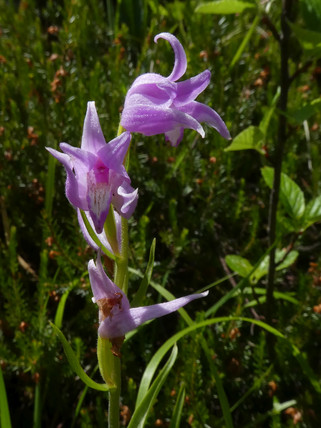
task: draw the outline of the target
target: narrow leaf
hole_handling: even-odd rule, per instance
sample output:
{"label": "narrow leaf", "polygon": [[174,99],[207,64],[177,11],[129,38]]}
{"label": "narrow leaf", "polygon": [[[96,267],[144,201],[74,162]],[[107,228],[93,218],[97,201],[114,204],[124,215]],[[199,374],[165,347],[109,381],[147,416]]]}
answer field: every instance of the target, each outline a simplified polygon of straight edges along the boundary
{"label": "narrow leaf", "polygon": [[146,394],[142,398],[139,404],[137,404],[128,427],[129,428],[144,428],[145,424],[149,411],[155,400],[169,373],[175,362],[177,357],[178,351],[176,344],[174,344],[172,352],[168,360],[165,365],[162,369],[150,388]]}
{"label": "narrow leaf", "polygon": [[54,322],[55,326],[61,329],[62,323],[65,307],[66,302],[69,295],[72,289],[76,286],[78,282],[76,281],[74,281],[71,285],[71,286],[67,288],[67,289],[62,296],[59,302],[55,316]]}
{"label": "narrow leaf", "polygon": [[8,403],[6,390],[4,380],[1,365],[0,367],[0,417],[1,427],[6,428],[11,428],[11,421]]}
{"label": "narrow leaf", "polygon": [[231,14],[240,13],[247,9],[253,9],[257,6],[253,3],[245,2],[237,0],[218,0],[210,2],[201,4],[196,7],[195,11],[199,13],[210,14]]}
{"label": "narrow leaf", "polygon": [[239,47],[230,64],[230,69],[232,69],[239,59],[240,58],[248,43],[261,18],[261,17],[258,13],[257,15],[253,21],[253,22],[247,33],[243,39]]}
{"label": "narrow leaf", "polygon": [[[298,220],[303,216],[305,209],[305,204],[304,195],[302,191],[298,185],[289,177],[284,173],[281,174],[280,195],[280,199],[284,207],[287,212],[293,219]],[[274,173],[274,169],[270,167],[265,167],[261,169],[262,175],[267,185],[272,189],[273,187]]]}
{"label": "narrow leaf", "polygon": [[251,126],[244,130],[235,137],[230,145],[224,151],[236,151],[247,150],[252,149],[257,151],[261,154],[265,153],[262,148],[263,144],[264,136],[259,127]]}
{"label": "narrow leaf", "polygon": [[135,295],[133,300],[131,304],[131,307],[136,307],[140,306],[146,294],[148,286],[151,280],[154,264],[155,255],[156,239],[154,238],[151,245],[148,262],[144,276],[142,280],[139,288]]}
{"label": "narrow leaf", "polygon": [[61,331],[57,326],[52,323],[50,323],[53,329],[58,336],[63,346],[66,356],[71,367],[74,371],[85,384],[91,388],[101,391],[107,391],[112,389],[105,384],[101,384],[94,381],[88,376],[82,368],[72,349],[71,345],[70,345]]}
{"label": "narrow leaf", "polygon": [[183,384],[180,387],[179,391],[175,405],[169,428],[179,428],[184,404],[186,392],[185,394],[185,388]]}
{"label": "narrow leaf", "polygon": [[277,102],[279,98],[280,94],[280,88],[279,86],[270,106],[266,111],[259,125],[259,127],[265,138],[268,131],[269,124],[272,117],[275,111]]}

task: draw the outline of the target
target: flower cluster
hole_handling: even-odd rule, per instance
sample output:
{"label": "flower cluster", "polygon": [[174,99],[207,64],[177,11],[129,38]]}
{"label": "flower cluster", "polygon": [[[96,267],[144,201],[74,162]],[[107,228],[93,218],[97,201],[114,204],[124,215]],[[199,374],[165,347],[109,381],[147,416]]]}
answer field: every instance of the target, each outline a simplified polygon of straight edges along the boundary
{"label": "flower cluster", "polygon": [[[84,123],[81,147],[77,148],[65,143],[60,144],[61,152],[50,148],[46,148],[65,168],[67,175],[65,189],[68,200],[77,210],[79,225],[86,241],[97,253],[97,261],[91,260],[88,265],[89,276],[93,294],[93,300],[99,307],[99,326],[98,333],[101,338],[111,340],[113,354],[119,355],[119,349],[126,333],[145,322],[173,312],[195,299],[206,296],[208,293],[193,294],[164,303],[143,307],[131,308],[121,283],[116,285],[106,274],[101,263],[101,249],[114,257],[117,265],[118,257],[124,257],[127,251],[126,244],[122,238],[122,221],[130,218],[136,208],[138,197],[138,190],[132,187],[130,178],[124,166],[131,139],[131,132],[138,132],[147,136],[165,133],[165,138],[175,146],[182,140],[184,129],[189,128],[196,131],[204,138],[205,132],[200,122],[205,122],[214,128],[225,138],[231,138],[226,125],[217,113],[209,107],[196,101],[195,98],[208,86],[210,79],[210,72],[206,70],[198,75],[182,82],[177,82],[186,71],[187,63],[184,50],[177,38],[168,33],[162,33],[155,37],[155,43],[160,38],[167,40],[171,45],[175,54],[175,63],[171,74],[167,77],[152,73],[144,74],[136,79],[127,94],[120,124],[126,130],[107,144],[103,135],[94,101],[89,102]],[[112,212],[117,252],[109,238],[107,217]]]}

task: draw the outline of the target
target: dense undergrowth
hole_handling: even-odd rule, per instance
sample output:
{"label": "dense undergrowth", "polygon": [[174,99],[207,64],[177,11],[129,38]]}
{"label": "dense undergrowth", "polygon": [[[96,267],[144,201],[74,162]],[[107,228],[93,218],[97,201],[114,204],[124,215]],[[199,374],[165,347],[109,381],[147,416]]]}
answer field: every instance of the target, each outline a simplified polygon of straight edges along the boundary
{"label": "dense undergrowth", "polygon": [[[154,303],[163,300],[156,285],[161,285],[177,297],[194,292],[216,282],[208,297],[185,309],[197,323],[213,317],[234,317],[196,330],[178,341],[178,358],[148,417],[146,426],[169,426],[179,392],[185,391],[181,419],[181,427],[279,427],[283,426],[318,427],[321,415],[320,353],[321,339],[321,261],[320,196],[321,192],[320,114],[321,58],[320,48],[307,48],[294,27],[289,40],[291,86],[288,97],[286,143],[282,171],[290,181],[295,200],[318,201],[311,224],[295,223],[281,194],[277,227],[277,248],[297,251],[275,275],[272,326],[283,337],[278,337],[257,324],[237,319],[243,317],[265,322],[266,316],[266,270],[258,280],[251,278],[246,259],[254,266],[268,254],[269,178],[261,171],[274,166],[280,112],[275,100],[280,84],[280,48],[271,31],[271,25],[280,30],[281,4],[271,1],[261,2],[260,8],[269,6],[268,15],[262,14],[252,29],[256,13],[251,8],[240,14],[204,14],[195,12],[198,1],[125,0],[87,1],[78,0],[5,2],[0,0],[0,51],[1,111],[0,134],[1,253],[0,270],[0,357],[13,427],[105,427],[106,396],[94,390],[87,390],[68,365],[62,347],[48,321],[54,322],[63,330],[87,373],[100,380],[96,371],[97,309],[92,303],[86,263],[93,253],[81,236],[76,218],[64,195],[65,172],[46,151],[45,146],[56,147],[61,140],[79,146],[87,101],[94,99],[107,142],[116,135],[122,105],[128,88],[140,73],[154,71],[166,76],[172,70],[173,54],[165,42],[153,43],[153,37],[162,31],[173,32],[185,47],[188,63],[187,78],[209,68],[212,73],[211,84],[198,99],[217,110],[227,125],[233,138],[251,126],[259,127],[271,112],[264,135],[252,145],[253,150],[224,150],[231,144],[209,127],[204,140],[193,131],[185,132],[184,141],[175,149],[161,135],[149,138],[134,134],[130,157],[130,172],[133,185],[139,188],[139,203],[130,224],[130,265],[133,271],[130,281],[129,295],[135,291],[140,280],[137,271],[144,273],[152,240],[156,237],[156,255],[152,281],[144,303]],[[121,401],[124,426],[133,412],[140,379],[151,357],[168,338],[187,327],[186,320],[175,314],[141,328],[122,348],[123,384]],[[291,21],[309,31],[320,32],[321,12],[316,0],[293,1]],[[249,30],[253,31],[239,54],[239,49]],[[300,188],[300,192],[292,186],[293,180]]]}

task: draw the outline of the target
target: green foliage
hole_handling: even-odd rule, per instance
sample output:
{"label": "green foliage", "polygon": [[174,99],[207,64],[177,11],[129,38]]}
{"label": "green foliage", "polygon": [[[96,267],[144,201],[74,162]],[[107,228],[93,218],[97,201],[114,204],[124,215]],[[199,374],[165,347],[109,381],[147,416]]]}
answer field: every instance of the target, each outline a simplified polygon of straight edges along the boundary
{"label": "green foliage", "polygon": [[[318,427],[321,415],[319,350],[320,346],[320,244],[321,240],[320,109],[320,1],[301,0],[293,11],[292,35],[289,43],[291,88],[286,116],[289,120],[277,225],[277,273],[274,292],[275,317],[271,328],[256,319],[264,319],[265,282],[268,266],[267,217],[280,112],[278,108],[280,67],[279,48],[263,18],[267,16],[279,32],[280,2],[222,1],[213,2],[144,0],[39,2],[31,0],[20,2],[0,2],[0,111],[0,215],[0,360],[12,426],[57,426],[102,427],[105,423],[105,396],[76,380],[49,320],[63,331],[76,359],[96,385],[101,381],[96,372],[97,311],[92,302],[86,269],[88,259],[95,256],[80,234],[76,216],[65,197],[63,168],[46,152],[45,146],[57,148],[61,140],[79,146],[87,100],[95,100],[106,141],[116,136],[124,95],[137,75],[150,71],[168,76],[173,66],[173,53],[166,43],[153,44],[153,37],[162,31],[174,32],[185,47],[188,61],[187,78],[209,69],[212,73],[211,84],[197,99],[213,107],[224,118],[234,140],[229,144],[205,124],[205,139],[186,129],[181,145],[173,149],[161,135],[149,138],[133,134],[129,172],[134,186],[139,188],[139,204],[130,225],[130,259],[129,298],[149,304],[210,288],[209,296],[191,307],[128,335],[122,351],[123,379],[122,404],[135,413],[135,393],[139,391],[134,423],[145,418],[146,426],[153,426],[157,420],[171,427],[234,426],[238,427],[293,426],[292,417],[284,412],[290,405],[301,413],[301,428]],[[8,426],[2,381],[0,386],[2,426]],[[106,271],[113,272],[113,255],[104,250]],[[279,337],[270,356],[266,332]],[[179,340],[179,350],[166,366],[166,354]],[[236,284],[234,271],[242,278]],[[157,252],[152,243],[156,236]]]}
{"label": "green foliage", "polygon": [[197,5],[196,11],[200,13],[211,14],[231,14],[240,13],[247,9],[255,8],[255,4],[250,2],[241,1],[235,0],[215,0],[217,1],[210,2],[203,4]]}

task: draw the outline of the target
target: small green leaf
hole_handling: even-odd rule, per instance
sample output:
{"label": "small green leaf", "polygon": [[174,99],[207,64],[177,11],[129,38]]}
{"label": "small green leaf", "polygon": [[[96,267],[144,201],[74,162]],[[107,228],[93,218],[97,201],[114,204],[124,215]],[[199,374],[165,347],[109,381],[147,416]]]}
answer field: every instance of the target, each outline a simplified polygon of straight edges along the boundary
{"label": "small green leaf", "polygon": [[196,7],[195,11],[199,13],[210,14],[231,14],[240,13],[247,9],[253,9],[257,6],[253,3],[245,2],[237,0],[218,0],[210,2],[201,4]]}
{"label": "small green leaf", "polygon": [[264,136],[260,129],[260,128],[254,126],[250,126],[237,135],[232,141],[231,145],[226,148],[225,151],[237,151],[244,150],[253,149],[257,151],[261,154],[265,153],[262,148]]}
{"label": "small green leaf", "polygon": [[289,111],[289,118],[294,120],[296,123],[300,124],[315,114],[321,112],[321,98],[318,98],[306,104],[302,107],[300,109]]}
{"label": "small green leaf", "polygon": [[147,289],[151,279],[154,265],[155,254],[156,240],[155,238],[154,238],[151,245],[148,263],[146,269],[145,273],[138,290],[135,295],[132,302],[131,303],[131,307],[136,307],[140,306],[143,300],[146,295]]}
{"label": "small green leaf", "polygon": [[304,230],[316,222],[321,221],[321,195],[316,198],[310,201],[307,205],[304,214],[304,219],[303,226]]}
{"label": "small green leaf", "polygon": [[229,268],[234,271],[238,273],[243,278],[248,276],[251,272],[253,270],[253,266],[251,264],[247,259],[237,255],[228,255],[224,258]]}
{"label": "small green leaf", "polygon": [[85,384],[91,388],[101,391],[107,391],[112,389],[105,384],[101,384],[94,381],[86,374],[82,368],[71,347],[67,340],[61,331],[57,326],[50,322],[50,324],[55,332],[58,336],[63,346],[66,356],[71,367],[74,371]]}
{"label": "small green leaf", "polygon": [[[263,259],[258,266],[254,273],[253,272],[250,278],[250,282],[255,285],[263,276],[267,275],[269,266],[269,254],[263,258]],[[280,264],[276,266],[276,270],[279,271],[284,269],[290,266],[294,263],[298,256],[298,251],[291,251],[286,257]],[[276,248],[275,259],[276,264],[282,260],[286,253],[285,249],[280,250]]]}
{"label": "small green leaf", "polygon": [[[293,219],[298,220],[303,216],[305,209],[305,204],[304,195],[302,191],[298,185],[284,173],[281,174],[280,195],[280,199],[286,211]],[[274,175],[274,169],[270,167],[265,167],[261,169],[262,175],[267,185],[272,189],[273,185]]]}
{"label": "small green leaf", "polygon": [[[129,424],[127,428],[144,428],[145,424],[149,411],[155,400],[161,388],[165,382],[167,377],[175,362],[177,357],[178,351],[176,344],[174,344],[172,352],[168,360],[158,375],[146,394],[145,393],[142,399],[136,407]],[[147,370],[149,366],[145,369]]]}
{"label": "small green leaf", "polygon": [[321,32],[319,32],[303,29],[299,26],[288,21],[288,25],[289,24],[293,32],[296,36],[303,49],[307,51],[311,55],[319,55],[321,52]]}

